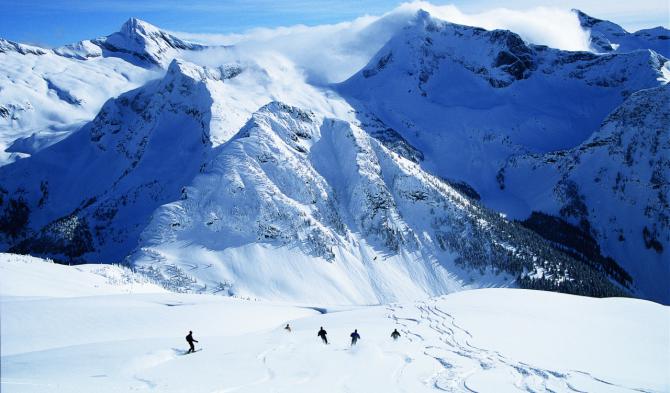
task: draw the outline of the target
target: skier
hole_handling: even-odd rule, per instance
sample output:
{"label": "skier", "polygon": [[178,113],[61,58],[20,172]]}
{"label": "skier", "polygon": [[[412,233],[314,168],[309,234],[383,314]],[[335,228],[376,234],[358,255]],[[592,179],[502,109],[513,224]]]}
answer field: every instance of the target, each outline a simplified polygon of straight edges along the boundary
{"label": "skier", "polygon": [[284,329],[288,332],[290,333],[291,332],[291,328],[288,323],[287,324]]}
{"label": "skier", "polygon": [[357,341],[361,338],[357,331],[357,329],[355,329],[355,331],[350,335],[351,339],[351,346],[352,346],[356,345]]}
{"label": "skier", "polygon": [[193,343],[198,341],[194,339],[192,335],[192,331],[189,331],[189,333],[186,337],[186,341],[189,343],[190,349],[186,352],[187,354],[195,352],[195,348]]}
{"label": "skier", "polygon": [[322,328],[324,327],[320,327],[320,329],[318,333],[317,332],[317,336],[321,337],[322,340],[324,344],[328,344],[327,336],[327,332]]}
{"label": "skier", "polygon": [[398,339],[400,337],[400,333],[396,330],[398,329],[394,329],[394,330],[391,335],[391,336],[394,340],[394,341]]}

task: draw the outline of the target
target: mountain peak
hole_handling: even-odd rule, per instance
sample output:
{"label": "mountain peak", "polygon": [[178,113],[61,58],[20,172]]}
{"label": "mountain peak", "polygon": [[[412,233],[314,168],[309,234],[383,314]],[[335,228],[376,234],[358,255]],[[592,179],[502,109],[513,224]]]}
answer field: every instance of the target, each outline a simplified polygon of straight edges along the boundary
{"label": "mountain peak", "polygon": [[243,68],[237,64],[225,64],[218,67],[212,67],[202,66],[177,58],[172,59],[167,67],[166,78],[163,79],[175,80],[184,77],[196,81],[203,81],[207,80],[220,81],[233,78],[243,72]]}
{"label": "mountain peak", "polygon": [[666,57],[670,57],[670,45],[668,45],[668,37],[670,37],[670,31],[662,27],[641,30],[633,33],[627,31],[619,25],[610,21],[595,18],[577,9],[572,9],[576,15],[582,28],[589,31],[590,37],[590,43],[593,50],[604,53],[613,52],[629,52],[641,49],[650,49]]}
{"label": "mountain peak", "polygon": [[576,8],[574,8],[570,10],[577,15],[579,20],[580,24],[583,28],[590,28],[599,23],[604,22],[603,20],[593,17]]}
{"label": "mountain peak", "polygon": [[416,11],[414,18],[411,18],[410,25],[423,31],[434,32],[441,30],[444,27],[450,25],[456,25],[452,23],[435,17],[428,11],[424,9],[420,9]]}
{"label": "mountain peak", "polygon": [[407,87],[407,91],[413,91],[426,97],[425,87],[433,77],[438,75],[440,66],[447,63],[474,73],[487,81],[494,87],[506,87],[515,81],[528,78],[537,67],[535,63],[535,49],[529,45],[517,34],[508,30],[486,30],[482,28],[456,24],[435,18],[425,11],[419,9],[413,22],[401,32],[393,36],[360,73],[363,78],[369,78],[392,69],[416,80],[416,84]]}
{"label": "mountain peak", "polygon": [[191,79],[200,78],[203,76],[203,68],[192,63],[189,63],[183,60],[179,59],[172,59],[168,66],[166,75],[184,75],[191,78]]}
{"label": "mountain peak", "polygon": [[131,17],[120,27],[119,33],[123,34],[129,37],[140,36],[145,36],[153,34],[160,32],[159,28],[147,22],[137,18]]}
{"label": "mountain peak", "polygon": [[203,49],[203,46],[184,41],[172,35],[145,21],[135,18],[129,18],[121,27],[119,31],[108,36],[94,41],[94,43],[102,48],[105,56],[111,56],[120,57],[138,65],[151,67],[158,66],[163,68],[169,64],[171,60],[175,58],[179,50],[196,50]]}
{"label": "mountain peak", "polygon": [[285,103],[280,101],[272,101],[262,107],[257,111],[260,113],[283,113],[288,114],[302,121],[311,122],[314,118],[314,113]]}
{"label": "mountain peak", "polygon": [[415,19],[417,22],[420,21],[431,21],[432,19],[432,17],[430,13],[424,9],[419,9],[416,13]]}
{"label": "mountain peak", "polygon": [[321,122],[323,118],[310,111],[287,104],[280,101],[271,101],[260,108],[254,113],[249,121],[237,134],[238,138],[246,138],[253,134],[262,134],[267,135],[272,134],[271,140],[283,140],[285,144],[291,147],[296,151],[303,153],[308,151],[314,139],[318,139],[319,132],[317,124]]}
{"label": "mountain peak", "polygon": [[135,65],[145,68],[152,68],[156,67],[165,68],[170,64],[171,60],[178,56],[180,50],[202,50],[204,46],[184,41],[162,30],[156,26],[135,17],[131,17],[120,27],[119,31],[105,37],[92,40],[86,40],[54,49],[55,53],[61,56],[75,58],[83,60],[96,57],[116,57],[121,58]]}

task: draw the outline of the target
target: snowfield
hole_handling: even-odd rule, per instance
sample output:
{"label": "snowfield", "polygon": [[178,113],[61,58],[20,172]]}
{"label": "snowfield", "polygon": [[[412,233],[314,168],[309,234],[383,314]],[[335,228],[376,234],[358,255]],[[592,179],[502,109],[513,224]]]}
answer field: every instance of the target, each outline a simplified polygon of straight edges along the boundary
{"label": "snowfield", "polygon": [[[466,391],[489,392],[521,391],[594,392],[662,392],[670,390],[669,373],[670,308],[646,301],[620,298],[596,299],[536,291],[505,289],[473,290],[413,303],[354,307],[325,307],[274,303],[206,295],[169,293],[124,268],[97,265],[63,266],[28,257],[0,253],[1,356],[2,392],[107,392],[148,391],[171,392],[381,392]],[[199,352],[182,357],[187,330],[193,330]],[[315,334],[321,325],[328,331],[331,345],[323,346]],[[349,333],[356,328],[363,337],[356,348],[349,348]],[[395,327],[403,335],[396,343],[388,337]],[[294,330],[289,334],[282,329],[289,322]]]}

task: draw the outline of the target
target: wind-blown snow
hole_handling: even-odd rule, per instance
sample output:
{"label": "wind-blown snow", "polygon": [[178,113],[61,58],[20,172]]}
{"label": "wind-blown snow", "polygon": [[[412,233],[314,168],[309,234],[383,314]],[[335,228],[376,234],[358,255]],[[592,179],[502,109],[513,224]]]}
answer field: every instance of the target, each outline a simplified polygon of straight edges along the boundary
{"label": "wind-blown snow", "polygon": [[574,10],[579,19],[581,26],[588,31],[591,48],[597,52],[625,52],[643,48],[651,49],[661,54],[666,57],[670,57],[670,30],[661,26],[648,29],[644,29],[630,33],[615,23],[598,19],[590,16],[578,10]]}
{"label": "wind-blown snow", "polygon": [[[269,52],[284,56],[299,68],[305,70],[308,80],[318,84],[340,82],[348,78],[365,65],[372,56],[400,29],[412,23],[415,14],[420,10],[424,10],[438,18],[455,23],[492,29],[507,29],[519,33],[523,39],[531,43],[545,45],[564,50],[589,50],[589,35],[580,25],[577,16],[567,9],[539,7],[523,11],[497,8],[481,13],[470,14],[463,12],[453,5],[435,5],[428,2],[417,1],[403,4],[382,16],[363,16],[352,21],[330,25],[308,26],[299,25],[272,29],[259,28],[240,34],[194,34],[186,32],[172,32],[177,36],[211,45],[233,45],[250,57],[261,56]],[[188,53],[187,60],[206,65],[227,54],[222,48],[203,52]]]}
{"label": "wind-blown snow", "polygon": [[[320,309],[325,315],[307,306],[237,300],[218,296],[168,293],[111,294],[106,286],[97,291],[91,284],[99,281],[99,276],[71,267],[56,268],[41,261],[4,254],[0,256],[1,352],[2,392],[105,392],[157,390],[163,392],[255,392],[280,391],[303,392],[381,391],[388,392],[480,391],[631,392],[636,391],[661,392],[670,389],[667,373],[670,309],[650,302],[628,299],[593,299],[535,291],[496,289],[469,291],[419,302],[370,307]],[[183,337],[192,329],[201,351],[182,357],[186,344]],[[362,338],[356,348],[349,348],[349,333],[357,328]],[[329,346],[322,345],[315,334],[321,325],[328,331]],[[27,283],[22,294],[6,289],[11,281]],[[29,284],[35,274],[54,277],[49,287],[42,280]],[[402,336],[396,343],[388,336],[395,327]],[[40,298],[19,296],[32,291],[42,294]],[[293,327],[289,334],[282,329],[287,322]],[[59,297],[65,292],[84,296]]]}

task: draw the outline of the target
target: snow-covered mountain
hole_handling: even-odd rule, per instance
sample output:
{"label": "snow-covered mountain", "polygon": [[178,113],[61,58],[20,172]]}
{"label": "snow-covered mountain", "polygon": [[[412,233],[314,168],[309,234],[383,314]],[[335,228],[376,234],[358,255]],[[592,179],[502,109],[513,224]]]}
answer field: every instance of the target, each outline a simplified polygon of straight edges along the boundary
{"label": "snow-covered mountain", "polygon": [[163,78],[107,102],[93,121],[87,124],[66,139],[29,157],[0,168],[0,179],[4,217],[3,243],[17,251],[51,255],[58,258],[76,258],[87,253],[90,261],[120,261],[135,246],[137,237],[154,208],[179,197],[182,187],[189,182],[198,171],[211,145],[209,137],[213,109],[210,86],[221,81],[202,78],[200,67],[189,67],[174,61]]}
{"label": "snow-covered mountain", "polygon": [[[180,198],[183,187],[187,186],[206,161],[214,147],[226,141],[242,127],[250,114],[273,96],[281,96],[285,87],[280,75],[275,76],[253,64],[242,66],[234,64],[208,69],[175,59],[163,77],[108,101],[95,118],[61,142],[40,151],[29,157],[0,168],[0,206],[3,212],[0,240],[5,248],[45,255],[60,259],[119,262],[137,245],[137,236],[146,225],[153,211],[160,205]],[[300,103],[310,102],[310,108],[324,108],[337,105],[306,86],[299,84],[300,96],[291,100]],[[266,83],[263,89],[254,86],[264,78]],[[250,97],[243,94],[255,88],[254,95]]]}
{"label": "snow-covered mountain", "polygon": [[414,21],[394,36],[362,70],[337,88],[359,110],[373,113],[382,121],[399,132],[414,146],[424,153],[426,165],[440,175],[466,178],[480,190],[490,186],[491,163],[520,151],[548,151],[575,146],[585,140],[598,126],[604,117],[634,91],[667,83],[669,70],[666,58],[648,50],[617,54],[599,55],[587,52],[571,52],[527,44],[514,32],[499,30],[492,31],[440,21],[420,11]]}
{"label": "snow-covered mountain", "polygon": [[147,68],[156,67],[166,68],[174,57],[179,57],[180,51],[197,50],[203,50],[205,46],[182,40],[144,21],[135,18],[131,18],[122,25],[120,30],[108,36],[91,40],[87,40],[53,49],[54,53],[66,57],[85,60],[97,57],[117,57],[139,66]]}
{"label": "snow-covered mountain", "polygon": [[204,46],[187,42],[171,35],[146,22],[131,17],[122,27],[120,31],[105,37],[52,49],[48,49],[11,42],[0,38],[0,66],[4,75],[0,80],[0,166],[34,153],[68,136],[96,115],[105,101],[124,92],[138,87],[153,79],[159,78],[171,60],[189,51],[203,50]]}
{"label": "snow-covered mountain", "polygon": [[[485,285],[541,287],[597,295],[619,293],[597,269],[587,268],[551,248],[540,238],[467,199],[448,184],[425,173],[416,164],[392,152],[353,123],[316,114],[276,102],[263,107],[231,141],[212,149],[211,130],[221,130],[222,107],[212,102],[231,77],[221,69],[211,70],[174,60],[164,78],[108,102],[96,118],[71,137],[32,156],[2,168],[3,241],[12,251],[37,253],[62,259],[117,261],[132,251],[150,215],[155,217],[142,236],[141,249],[131,259],[139,267],[174,289],[238,293],[253,296],[361,303],[423,296]],[[294,279],[296,273],[311,277],[311,283]],[[314,282],[322,282],[320,295],[312,293]],[[274,258],[286,259],[285,264],[271,264]],[[257,284],[269,280],[277,283],[268,287]],[[154,212],[161,204],[181,199]],[[192,256],[202,254],[196,262]]]}
{"label": "snow-covered mountain", "polygon": [[645,29],[630,33],[618,25],[612,22],[595,18],[586,14],[579,10],[573,10],[579,18],[580,25],[590,33],[590,42],[595,51],[604,53],[613,52],[627,52],[642,49],[650,49],[666,57],[670,57],[670,30],[661,26]]}
{"label": "snow-covered mountain", "polygon": [[123,92],[137,87],[158,76],[156,72],[137,67],[123,60],[116,58],[97,58],[86,61],[76,60],[60,56],[49,50],[38,48],[27,50],[25,46],[0,40],[0,66],[3,76],[0,80],[0,165],[4,165],[18,158],[27,156],[66,137],[93,118],[106,100]]}
{"label": "snow-covered mountain", "polygon": [[[666,299],[668,295],[667,281],[657,278],[670,276],[670,203],[670,96],[670,86],[664,86],[640,91],[633,94],[605,119],[600,129],[585,142],[572,149],[544,154],[513,157],[501,170],[501,185],[507,193],[524,202],[530,210],[547,213],[568,221],[596,239],[607,255],[611,256],[636,278],[637,286],[653,299]],[[544,220],[543,225],[548,232],[558,231]],[[535,214],[534,219],[542,219]]]}
{"label": "snow-covered mountain", "polygon": [[466,198],[447,183],[422,171],[418,165],[389,150],[358,127],[345,121],[328,118],[274,101],[260,109],[232,140],[217,149],[216,155],[184,191],[181,200],[164,206],[155,212],[151,223],[143,233],[139,254],[133,257],[135,266],[176,290],[221,291],[244,296],[290,300],[313,299],[323,302],[372,303],[415,298],[467,288],[494,285],[551,288],[570,292],[617,293],[597,270],[588,268],[555,250],[539,237]]}
{"label": "snow-covered mountain", "polygon": [[[528,44],[510,31],[489,31],[436,20],[426,13],[419,12],[415,21],[389,41],[363,70],[337,88],[360,113],[370,113],[423,155],[422,167],[441,177],[467,183],[487,206],[520,220],[526,219],[537,205],[554,192],[552,187],[539,189],[534,175],[519,179],[514,198],[505,192],[505,173],[501,168],[513,157],[574,148],[587,140],[609,113],[637,90],[666,85],[670,74],[668,60],[654,51],[640,50],[600,55],[586,52],[569,52]],[[654,263],[658,266],[641,275],[634,265],[641,262],[615,250],[614,245],[594,234],[587,234],[598,239],[598,259],[615,258],[610,271],[619,271],[623,265],[643,289],[654,274],[662,273],[667,277],[668,265],[663,256],[651,256],[655,262],[645,259],[644,266]],[[635,222],[649,222],[647,213],[636,209],[636,215],[630,215],[621,210],[612,212],[621,227],[626,227],[637,233]],[[597,203],[616,206],[616,193],[599,190]],[[655,280],[656,290],[649,289],[649,296],[667,301],[669,294],[657,292],[664,280]],[[645,112],[660,117],[666,110],[664,105],[640,107]],[[615,171],[621,163],[609,160],[605,164]],[[587,205],[586,209],[598,209],[597,205]],[[626,281],[626,273],[621,271],[619,276]],[[535,203],[528,203],[529,198],[537,198]],[[638,249],[629,242],[624,246]]]}
{"label": "snow-covered mountain", "polygon": [[[3,249],[73,261],[128,262],[173,289],[306,301],[365,303],[417,298],[484,286],[519,286],[601,296],[631,293],[665,301],[643,276],[657,270],[637,269],[597,231],[613,218],[633,234],[645,222],[650,241],[625,243],[626,253],[663,241],[663,205],[646,220],[647,210],[618,208],[615,194],[593,190],[613,211],[597,217],[583,233],[592,253],[570,247],[571,240],[543,233],[533,222],[514,223],[504,216],[524,220],[534,211],[558,214],[525,198],[551,197],[554,188],[507,186],[514,157],[530,160],[583,144],[612,110],[637,99],[640,90],[662,92],[670,74],[667,58],[652,50],[618,51],[611,53],[571,52],[529,44],[513,32],[464,26],[439,20],[422,11],[409,19],[362,70],[336,86],[311,86],[299,67],[277,53],[244,54],[233,48],[208,48],[188,43],[140,20],[130,19],[117,34],[51,50],[2,41],[0,60],[15,68],[0,95],[5,101],[3,140],[14,141],[10,150],[33,154],[0,168],[0,244]],[[205,68],[178,58],[195,52],[221,61]],[[661,121],[663,104],[638,106]],[[27,97],[33,111],[16,112],[16,101]],[[578,218],[567,215],[558,223],[571,231]],[[108,88],[96,90],[95,100],[84,93],[111,79]],[[622,164],[603,157],[599,159],[614,172]],[[635,166],[629,176],[643,178],[645,166]],[[63,67],[59,73],[49,74],[52,63]],[[33,123],[36,135],[28,137]]]}

